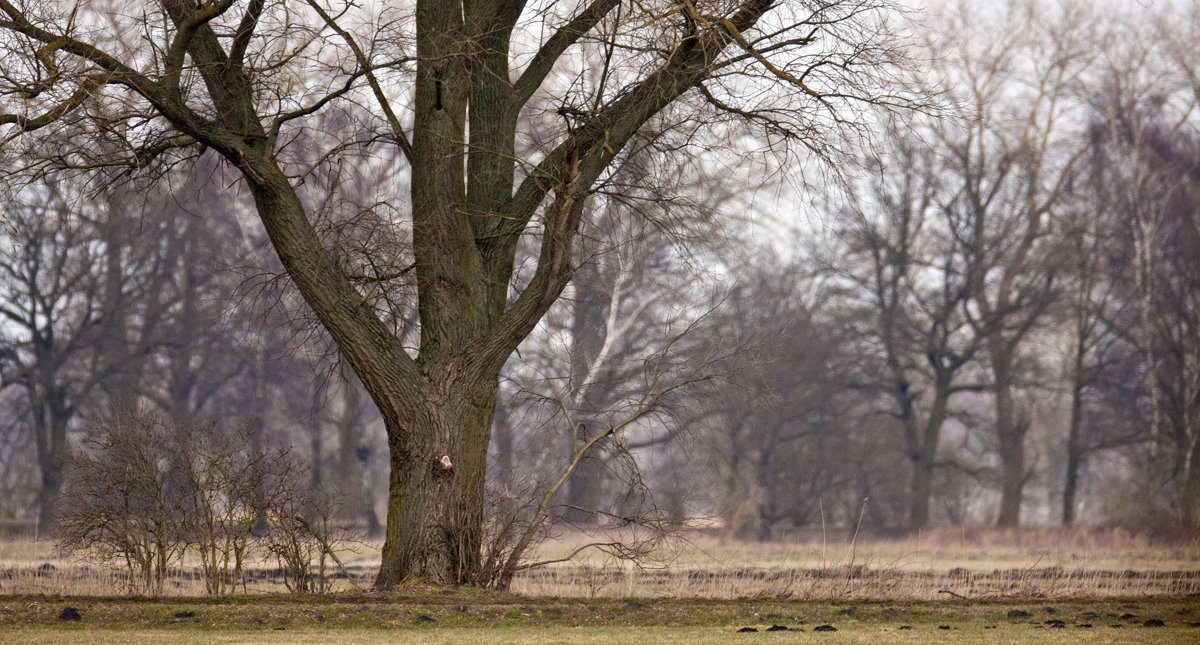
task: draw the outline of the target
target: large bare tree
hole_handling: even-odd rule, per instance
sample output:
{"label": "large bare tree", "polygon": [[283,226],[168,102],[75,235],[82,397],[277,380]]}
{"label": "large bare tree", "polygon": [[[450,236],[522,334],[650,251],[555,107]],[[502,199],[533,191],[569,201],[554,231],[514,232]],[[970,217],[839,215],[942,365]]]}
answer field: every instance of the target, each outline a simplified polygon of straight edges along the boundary
{"label": "large bare tree", "polygon": [[41,481],[39,505],[41,526],[54,527],[54,503],[62,487],[69,425],[102,383],[118,370],[97,348],[102,331],[98,326],[105,293],[92,267],[103,253],[95,213],[82,214],[72,210],[72,186],[54,183],[26,192],[7,203],[7,225],[0,242],[6,246],[0,259],[0,314],[3,318],[5,332],[0,338],[0,391],[11,386],[22,388],[29,430],[33,435]]}
{"label": "large bare tree", "polygon": [[[758,122],[770,141],[794,140],[816,153],[829,154],[838,132],[852,126],[864,102],[888,102],[880,82],[893,59],[888,0],[783,0],[527,3],[520,0],[422,0],[361,5],[337,0],[145,0],[133,6],[96,0],[0,0],[0,96],[8,148],[21,139],[38,158],[76,167],[123,165],[138,168],[212,150],[241,173],[266,232],[290,278],[378,406],[387,427],[392,467],[386,537],[377,585],[383,588],[414,576],[441,583],[471,583],[479,570],[485,460],[499,373],[506,360],[572,279],[574,243],[585,204],[632,136],[651,121],[695,132],[698,144],[720,143],[720,117]],[[324,110],[344,101],[365,104],[375,116],[362,121],[359,137],[324,141],[319,168],[335,167],[339,156],[398,150],[411,186],[406,207],[413,264],[365,275],[355,273],[336,241],[313,225],[321,201],[304,183],[312,168],[296,163],[290,143]],[[375,306],[383,292],[415,283],[419,345],[407,348]],[[521,117],[540,107],[542,120],[557,127],[536,146],[522,145]],[[527,235],[539,239],[536,268],[514,283],[517,243]]]}
{"label": "large bare tree", "polygon": [[967,378],[982,350],[980,337],[973,329],[964,309],[974,293],[961,250],[952,232],[951,211],[945,208],[947,188],[943,158],[917,138],[893,132],[886,155],[876,160],[878,178],[866,194],[855,197],[845,215],[846,265],[839,268],[848,281],[862,315],[862,351],[871,358],[857,386],[879,392],[887,401],[886,410],[897,419],[911,469],[907,528],[914,532],[928,528],[936,467],[948,465],[938,457],[945,424],[954,416],[953,402],[961,393],[980,390],[980,384]]}
{"label": "large bare tree", "polygon": [[[944,166],[954,191],[946,205],[947,222],[959,247],[970,286],[970,300],[964,307],[985,354],[994,402],[994,425],[1001,465],[1001,499],[997,525],[1011,528],[1019,523],[1022,498],[1029,475],[1025,443],[1032,421],[1032,409],[1020,396],[1033,382],[1034,364],[1028,353],[1031,338],[1055,297],[1055,277],[1061,270],[1058,238],[1053,234],[1074,169],[1087,148],[1072,119],[1079,109],[1083,79],[1096,54],[1096,20],[1084,4],[1066,1],[1047,8],[1024,0],[1015,0],[1001,6],[992,16],[962,4],[946,14],[945,42],[933,47],[951,89],[951,117],[936,125],[936,139],[950,161]],[[980,47],[976,34],[992,33],[988,46]]]}

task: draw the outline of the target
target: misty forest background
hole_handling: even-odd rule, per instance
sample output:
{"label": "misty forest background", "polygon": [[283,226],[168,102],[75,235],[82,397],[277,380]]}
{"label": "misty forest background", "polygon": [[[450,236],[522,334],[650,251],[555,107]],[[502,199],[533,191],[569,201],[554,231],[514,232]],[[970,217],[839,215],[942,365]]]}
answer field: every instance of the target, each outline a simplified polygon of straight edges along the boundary
{"label": "misty forest background", "polygon": [[[588,205],[572,285],[505,368],[489,454],[489,502],[522,505],[552,484],[572,454],[571,428],[584,436],[651,403],[626,434],[601,440],[556,494],[553,530],[591,525],[652,503],[676,519],[743,539],[770,540],[825,526],[891,536],[946,525],[1044,526],[1076,523],[1165,539],[1196,536],[1200,527],[1200,9],[1196,4],[1011,3],[952,4],[908,15],[913,72],[895,82],[928,98],[917,111],[863,111],[863,129],[837,149],[815,146],[807,156],[749,154],[772,143],[726,122],[709,134],[732,144],[699,157],[671,154],[671,143],[647,137]],[[0,200],[0,525],[15,532],[50,526],[68,454],[113,405],[140,406],[170,421],[253,422],[256,441],[306,457],[308,485],[338,492],[344,515],[375,536],[385,521],[389,461],[383,424],[372,404],[282,272],[238,176],[209,151],[196,166],[125,181],[114,173],[54,171]],[[368,213],[401,222],[409,171],[398,159],[375,156],[324,167],[306,180],[323,235],[357,231],[362,245],[378,245],[369,273],[404,285],[412,262],[404,241],[361,233]],[[329,111],[303,137],[353,141],[358,121],[352,103]],[[380,306],[402,321],[412,298],[394,284]],[[564,117],[546,104],[546,128]]]}

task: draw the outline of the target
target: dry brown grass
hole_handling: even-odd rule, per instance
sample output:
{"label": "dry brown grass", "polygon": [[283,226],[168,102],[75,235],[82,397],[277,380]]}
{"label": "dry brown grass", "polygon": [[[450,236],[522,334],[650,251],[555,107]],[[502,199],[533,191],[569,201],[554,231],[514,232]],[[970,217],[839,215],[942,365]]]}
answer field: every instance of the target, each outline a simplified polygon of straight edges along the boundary
{"label": "dry brown grass", "polygon": [[[8,540],[0,542],[0,593],[13,595],[40,594],[75,596],[114,596],[128,593],[128,573],[104,564],[77,558],[67,558],[57,552],[52,541]],[[243,584],[237,584],[236,593],[288,593],[282,570],[274,560],[259,560],[249,563]],[[171,571],[164,589],[164,596],[203,596],[206,592],[198,560],[189,557]],[[369,584],[374,575],[373,563],[378,561],[378,550],[367,547],[347,568],[360,584]],[[353,591],[353,586],[345,579],[335,581],[333,591]]]}
{"label": "dry brown grass", "polygon": [[[638,567],[594,557],[523,573],[514,582],[512,591],[523,595],[563,597],[683,597],[725,599],[748,598],[932,600],[962,597],[974,599],[999,598],[1127,597],[1200,594],[1200,550],[1196,543],[1164,546],[1117,531],[1055,530],[991,531],[968,527],[942,530],[904,540],[822,539],[819,535],[784,543],[741,543],[711,538],[692,539],[661,555],[660,561]],[[51,543],[17,540],[0,542],[0,592],[8,594],[119,595],[126,593],[125,574],[92,563],[58,558]],[[244,588],[250,593],[282,593],[287,592],[274,562],[260,562],[252,567]],[[167,583],[167,596],[203,596],[204,588],[192,563],[186,562]],[[379,558],[378,545],[370,545],[342,559],[361,584],[370,583]],[[538,556],[551,558],[573,551],[579,540],[565,539],[543,545]],[[335,588],[349,591],[349,583],[341,579]]]}
{"label": "dry brown grass", "polygon": [[[950,535],[949,530],[902,540],[803,539],[788,543],[740,543],[711,539],[696,540],[672,555],[664,566],[641,568],[593,559],[531,572],[514,583],[514,591],[531,595],[615,597],[795,598],[806,599],[856,598],[929,600],[954,598],[1053,597],[1124,597],[1200,593],[1200,549],[1194,543],[1162,548],[1120,532],[1048,531],[1001,532],[977,530]],[[548,556],[572,548],[570,541],[545,547]]]}

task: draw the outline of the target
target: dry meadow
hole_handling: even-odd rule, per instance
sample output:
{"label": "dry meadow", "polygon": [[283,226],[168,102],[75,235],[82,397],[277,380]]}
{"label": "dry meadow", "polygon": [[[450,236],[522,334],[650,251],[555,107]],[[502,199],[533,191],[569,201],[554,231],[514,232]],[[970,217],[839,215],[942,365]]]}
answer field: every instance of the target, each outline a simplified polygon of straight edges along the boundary
{"label": "dry meadow", "polygon": [[[816,536],[787,542],[764,543],[738,542],[703,536],[678,542],[660,551],[654,559],[635,564],[593,555],[524,573],[515,579],[511,592],[524,596],[571,598],[658,598],[848,600],[894,600],[924,601],[949,599],[1183,597],[1200,595],[1200,548],[1196,543],[1158,544],[1117,531],[1024,530],[1019,532],[951,529],[902,540],[854,539]],[[51,542],[26,539],[0,542],[0,594],[81,596],[121,596],[127,591],[126,573],[96,562],[60,557]],[[378,558],[378,544],[368,543],[342,555],[346,573],[336,572],[335,591],[352,592],[369,588]],[[273,561],[252,562],[237,592],[276,594],[288,591],[281,568]],[[178,597],[202,596],[205,592],[196,564],[186,561],[173,571],[165,594]],[[539,556],[550,560],[574,551],[582,538],[556,540],[543,545]]]}

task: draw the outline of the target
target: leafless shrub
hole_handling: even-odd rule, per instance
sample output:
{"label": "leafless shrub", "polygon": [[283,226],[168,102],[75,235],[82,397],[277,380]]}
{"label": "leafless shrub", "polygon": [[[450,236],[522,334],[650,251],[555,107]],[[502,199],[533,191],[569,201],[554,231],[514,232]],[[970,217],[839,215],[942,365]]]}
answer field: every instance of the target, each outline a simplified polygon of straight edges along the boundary
{"label": "leafless shrub", "polygon": [[266,552],[275,558],[286,572],[284,582],[292,593],[324,593],[331,590],[333,582],[330,572],[331,560],[357,589],[357,585],[346,571],[336,552],[345,550],[354,541],[352,524],[340,518],[340,505],[337,496],[327,490],[310,488],[302,485],[299,478],[294,476],[281,479],[280,493],[268,508],[268,528],[264,540]]}
{"label": "leafless shrub", "polygon": [[183,520],[186,515],[181,492],[186,485],[178,469],[171,467],[175,452],[170,427],[152,415],[140,412],[117,410],[99,421],[69,462],[68,476],[60,504],[59,546],[64,552],[89,556],[106,563],[123,563],[129,574],[129,591],[161,594],[169,566],[181,557],[186,545]]}
{"label": "leafless shrub", "polygon": [[[536,482],[527,478],[489,487],[486,498],[483,544],[484,548],[479,575],[481,584],[496,586],[506,576],[510,581],[513,572],[506,570],[510,561],[521,556],[515,551],[521,547],[522,539],[537,515],[538,501]],[[543,523],[535,526],[530,539],[534,543],[539,543],[548,537],[548,528]]]}
{"label": "leafless shrub", "polygon": [[253,538],[254,528],[267,513],[293,492],[290,487],[294,473],[302,470],[301,463],[289,453],[273,454],[253,447],[252,438],[253,424],[248,422],[227,431],[210,421],[192,421],[173,424],[174,448],[173,465],[182,485],[181,521],[188,545],[199,558],[207,593],[219,595],[231,592],[240,578]]}
{"label": "leafless shrub", "polygon": [[[724,383],[738,367],[736,358],[746,347],[741,341],[717,348],[704,341],[702,330],[713,323],[715,307],[693,320],[669,321],[667,337],[638,343],[652,348],[637,360],[627,357],[622,362],[634,363],[633,375],[618,385],[608,378],[614,370],[605,357],[617,351],[618,337],[624,334],[613,321],[620,317],[610,308],[606,339],[584,370],[577,364],[559,366],[563,373],[576,372],[569,378],[546,377],[554,368],[531,369],[519,396],[546,432],[558,431],[569,452],[557,465],[528,480],[504,483],[490,491],[482,563],[476,584],[507,590],[519,572],[569,562],[586,553],[639,567],[657,565],[661,548],[688,527],[689,519],[658,503],[639,453],[668,444],[680,435],[697,400],[716,383]],[[548,538],[564,532],[576,532],[587,539],[563,556],[537,557],[537,547]],[[622,494],[609,506],[576,494],[579,486],[600,486],[605,479],[618,487]],[[603,397],[589,393],[604,390]]]}
{"label": "leafless shrub", "polygon": [[303,477],[307,466],[290,452],[254,448],[251,423],[225,429],[212,421],[169,421],[142,410],[117,409],[96,423],[73,459],[63,499],[59,546],[67,553],[90,557],[104,563],[122,563],[129,573],[129,591],[161,594],[169,568],[188,554],[198,557],[206,592],[212,595],[232,593],[254,551],[277,558],[290,575],[289,590],[296,592],[325,592],[332,586],[326,567],[330,559],[342,566],[335,552],[346,547],[351,527],[336,520],[338,505],[329,493],[310,490]]}

